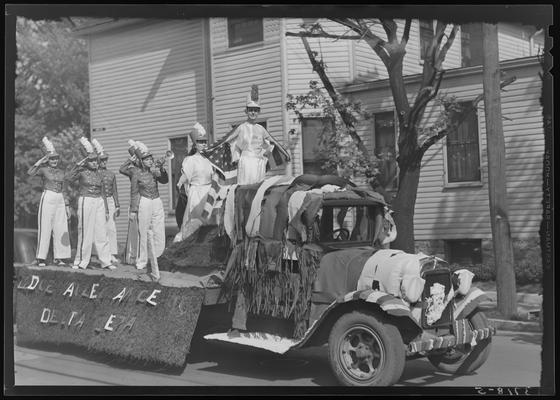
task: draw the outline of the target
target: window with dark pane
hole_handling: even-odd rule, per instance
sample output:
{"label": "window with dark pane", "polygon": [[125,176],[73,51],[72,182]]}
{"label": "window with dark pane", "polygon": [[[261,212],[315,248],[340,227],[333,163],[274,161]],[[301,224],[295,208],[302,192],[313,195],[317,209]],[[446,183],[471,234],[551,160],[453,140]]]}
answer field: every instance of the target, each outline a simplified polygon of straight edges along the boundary
{"label": "window with dark pane", "polygon": [[449,263],[455,263],[467,265],[478,264],[482,263],[482,243],[481,239],[457,239],[455,240],[445,240],[444,243],[446,258]]}
{"label": "window with dark pane", "polygon": [[[455,131],[450,131],[446,140],[447,162],[447,179],[449,183],[460,182],[479,182],[481,179],[480,165],[479,142],[478,119],[476,111],[469,113],[465,120],[459,125]],[[468,103],[459,103],[463,107],[467,107]]]}
{"label": "window with dark pane", "polygon": [[233,47],[263,41],[263,18],[228,18],[228,32],[229,48]]}
{"label": "window with dark pane", "polygon": [[461,45],[462,67],[467,67],[479,65],[482,65],[483,55],[482,43],[483,39],[482,30],[482,25],[478,23],[461,25]]}
{"label": "window with dark pane", "polygon": [[432,42],[434,35],[433,20],[419,20],[420,38],[420,59],[425,60],[430,46]]}
{"label": "window with dark pane", "polygon": [[179,138],[174,138],[170,139],[171,149],[176,156],[171,160],[171,174],[172,186],[173,190],[171,190],[172,196],[172,208],[175,209],[177,204],[178,198],[178,194],[176,190],[174,190],[179,179],[181,175],[181,171],[182,163],[189,151],[188,144],[188,140],[186,136]]}
{"label": "window with dark pane", "polygon": [[395,120],[393,111],[374,114],[374,136],[375,154],[380,160],[380,168],[381,174],[379,178],[381,184],[387,188],[394,189],[398,188],[396,153],[396,143]]}
{"label": "window with dark pane", "polygon": [[321,167],[325,161],[319,154],[322,138],[328,138],[332,133],[334,129],[333,121],[328,118],[306,118],[302,120],[302,134],[303,166],[303,173],[320,175],[325,173],[324,172]]}

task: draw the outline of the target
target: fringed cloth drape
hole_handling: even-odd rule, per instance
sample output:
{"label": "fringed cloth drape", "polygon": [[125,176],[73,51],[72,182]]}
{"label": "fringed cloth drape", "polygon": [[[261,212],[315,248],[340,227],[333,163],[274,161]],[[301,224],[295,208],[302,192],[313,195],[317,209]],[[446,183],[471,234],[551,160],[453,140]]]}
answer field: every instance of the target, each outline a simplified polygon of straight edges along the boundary
{"label": "fringed cloth drape", "polygon": [[296,249],[298,261],[282,260],[283,247],[281,241],[275,241],[258,238],[246,239],[234,246],[226,271],[224,288],[231,299],[237,289],[241,287],[247,302],[247,311],[253,314],[293,320],[295,328],[292,336],[297,339],[302,338],[308,327],[307,322],[309,314],[313,284],[317,275],[322,250],[317,246],[305,245]]}

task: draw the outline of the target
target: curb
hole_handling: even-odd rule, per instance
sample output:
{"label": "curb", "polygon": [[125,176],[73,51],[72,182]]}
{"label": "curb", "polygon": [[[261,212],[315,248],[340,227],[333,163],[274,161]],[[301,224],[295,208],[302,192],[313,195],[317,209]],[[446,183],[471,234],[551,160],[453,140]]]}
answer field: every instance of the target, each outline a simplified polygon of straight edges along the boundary
{"label": "curb", "polygon": [[[534,305],[539,307],[542,303],[542,298],[543,300],[542,294],[524,293],[517,293],[517,302],[530,305]],[[492,302],[497,302],[497,295],[496,291],[485,291],[485,293]]]}
{"label": "curb", "polygon": [[499,331],[505,331],[528,332],[542,332],[542,328],[538,322],[512,321],[514,320],[489,319],[490,324],[495,327]]}

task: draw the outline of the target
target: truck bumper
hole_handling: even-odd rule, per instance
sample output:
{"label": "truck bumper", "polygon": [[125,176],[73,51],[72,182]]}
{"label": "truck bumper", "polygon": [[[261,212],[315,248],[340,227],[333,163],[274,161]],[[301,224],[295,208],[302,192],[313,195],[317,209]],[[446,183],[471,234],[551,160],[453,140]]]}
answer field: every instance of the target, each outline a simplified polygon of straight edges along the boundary
{"label": "truck bumper", "polygon": [[[468,324],[464,324],[467,328],[462,335],[447,335],[423,339],[410,342],[407,347],[407,357],[422,352],[426,352],[439,349],[451,348],[459,345],[468,344],[472,346],[476,345],[479,340],[486,339],[496,334],[496,330],[494,327],[490,327],[478,329],[470,329]],[[465,321],[467,320],[461,320],[455,322]]]}

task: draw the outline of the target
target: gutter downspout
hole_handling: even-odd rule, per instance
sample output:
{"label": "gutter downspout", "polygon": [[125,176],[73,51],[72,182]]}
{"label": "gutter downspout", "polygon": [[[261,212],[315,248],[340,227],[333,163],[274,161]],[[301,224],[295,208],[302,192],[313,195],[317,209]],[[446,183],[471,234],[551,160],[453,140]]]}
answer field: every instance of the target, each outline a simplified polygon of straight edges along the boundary
{"label": "gutter downspout", "polygon": [[534,50],[534,39],[536,35],[541,33],[542,31],[543,33],[543,28],[541,28],[529,36],[529,54],[530,56],[534,56],[536,54],[533,54]]}
{"label": "gutter downspout", "polygon": [[[286,28],[286,18],[280,18],[280,57],[281,79],[281,96],[282,118],[283,141],[285,146],[289,147],[290,142],[288,130],[289,126],[288,113],[285,104],[287,98],[288,82],[286,44],[286,38],[285,34]],[[295,162],[293,152],[290,156],[291,160],[285,167],[285,174],[292,177],[292,164]]]}
{"label": "gutter downspout", "polygon": [[214,122],[214,117],[215,113],[214,106],[214,89],[213,85],[214,73],[214,68],[212,50],[212,31],[210,27],[211,23],[211,18],[203,19],[204,43],[205,60],[208,65],[207,71],[210,73],[206,73],[206,93],[207,97],[206,108],[206,118],[208,131],[210,134],[209,143],[215,141]]}

